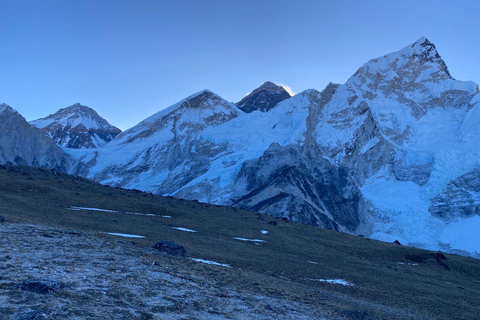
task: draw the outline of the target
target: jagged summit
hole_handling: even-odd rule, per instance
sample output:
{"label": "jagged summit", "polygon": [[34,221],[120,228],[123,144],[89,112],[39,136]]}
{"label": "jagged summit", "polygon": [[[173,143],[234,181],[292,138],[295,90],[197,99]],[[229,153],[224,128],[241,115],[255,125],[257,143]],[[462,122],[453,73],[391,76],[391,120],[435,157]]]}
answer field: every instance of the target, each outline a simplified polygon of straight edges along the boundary
{"label": "jagged summit", "polygon": [[68,148],[80,149],[89,148],[95,148],[104,146],[109,142],[122,131],[111,125],[93,109],[87,106],[82,105],[78,102],[68,107],[60,109],[55,113],[41,119],[32,121],[29,123],[40,129],[55,140],[58,145]]}
{"label": "jagged summit", "polygon": [[237,107],[243,111],[249,113],[258,110],[263,112],[267,112],[274,107],[280,102],[291,97],[291,95],[281,86],[269,81],[263,83],[256,89],[243,98],[242,100],[236,103]]}
{"label": "jagged summit", "polygon": [[379,89],[387,96],[394,93],[400,96],[408,92],[412,92],[420,89],[430,83],[439,83],[445,80],[455,80],[450,74],[445,63],[436,49],[435,45],[426,38],[422,37],[413,43],[400,50],[369,61],[359,68],[353,76],[347,81],[346,85],[358,93],[367,94],[373,97]]}

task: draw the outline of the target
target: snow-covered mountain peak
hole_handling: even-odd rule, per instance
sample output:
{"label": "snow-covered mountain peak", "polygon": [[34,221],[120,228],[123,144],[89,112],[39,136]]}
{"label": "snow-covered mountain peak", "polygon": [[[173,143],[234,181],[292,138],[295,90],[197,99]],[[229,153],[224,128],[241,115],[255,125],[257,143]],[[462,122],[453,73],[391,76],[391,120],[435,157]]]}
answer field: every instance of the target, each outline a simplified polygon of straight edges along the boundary
{"label": "snow-covered mountain peak", "polygon": [[184,135],[179,132],[188,132],[192,133],[201,131],[207,127],[219,125],[243,113],[232,103],[227,101],[216,94],[209,90],[202,90],[151,116],[118,136],[112,144],[117,145],[131,142],[138,139],[144,139],[153,136],[162,136],[161,140],[173,133],[177,138]]}
{"label": "snow-covered mountain peak", "polygon": [[243,111],[249,113],[258,110],[263,112],[267,112],[274,107],[280,102],[291,97],[291,95],[281,86],[269,81],[266,81],[257,88],[247,95],[240,101],[236,103],[237,107]]}
{"label": "snow-covered mountain peak", "polygon": [[55,113],[41,119],[32,121],[29,123],[40,129],[55,140],[57,144],[64,147],[77,149],[86,148],[94,148],[101,147],[105,145],[121,132],[121,130],[111,125],[93,109],[78,103],[76,103],[68,107],[60,109]]}
{"label": "snow-covered mountain peak", "polygon": [[74,128],[78,126],[82,126],[88,130],[109,129],[116,128],[112,126],[93,109],[89,107],[77,103],[68,107],[59,109],[56,113],[50,115],[44,118],[32,121],[30,123],[41,129],[42,129],[53,124],[68,128]]}
{"label": "snow-covered mountain peak", "polygon": [[348,86],[362,90],[364,93],[369,91],[374,92],[381,83],[390,82],[395,82],[401,91],[410,91],[420,89],[416,84],[423,84],[426,82],[439,82],[447,80],[454,80],[450,74],[445,63],[436,49],[435,45],[426,38],[422,37],[420,39],[400,50],[369,61],[360,68],[357,71],[346,83]]}

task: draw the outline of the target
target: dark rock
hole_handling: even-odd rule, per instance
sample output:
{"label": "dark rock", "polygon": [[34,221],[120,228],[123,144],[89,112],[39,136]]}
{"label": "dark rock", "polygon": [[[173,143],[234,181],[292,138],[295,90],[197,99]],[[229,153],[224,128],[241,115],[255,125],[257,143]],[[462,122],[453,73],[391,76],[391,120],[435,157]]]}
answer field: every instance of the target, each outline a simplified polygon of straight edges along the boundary
{"label": "dark rock", "polygon": [[280,102],[291,97],[289,93],[281,86],[279,86],[271,82],[267,81],[248,95],[238,102],[236,104],[238,108],[247,113],[254,112],[252,111],[258,110],[266,112],[273,108]]}
{"label": "dark rock", "polygon": [[401,243],[397,240],[396,240],[392,243],[394,244],[401,245]]}
{"label": "dark rock", "polygon": [[440,260],[440,259],[444,260],[448,260],[447,259],[443,253],[439,252],[438,252],[434,254],[434,258],[435,256],[436,260]]}
{"label": "dark rock", "polygon": [[0,215],[0,223],[4,223],[5,222],[5,218],[4,217]]}
{"label": "dark rock", "polygon": [[277,225],[278,224],[277,221],[272,221],[274,220],[270,221],[269,220],[268,224],[273,225]]}
{"label": "dark rock", "polygon": [[185,257],[187,253],[185,248],[182,246],[171,241],[161,241],[156,243],[156,244],[152,247],[160,251],[170,255],[179,256]]}
{"label": "dark rock", "polygon": [[23,290],[41,294],[55,293],[65,286],[62,283],[54,281],[48,280],[26,280],[19,284],[19,287]]}
{"label": "dark rock", "polygon": [[438,264],[446,269],[446,270],[450,271],[450,267],[445,263],[441,260],[447,260],[447,259],[443,253],[439,252],[433,254],[433,256],[436,260]]}

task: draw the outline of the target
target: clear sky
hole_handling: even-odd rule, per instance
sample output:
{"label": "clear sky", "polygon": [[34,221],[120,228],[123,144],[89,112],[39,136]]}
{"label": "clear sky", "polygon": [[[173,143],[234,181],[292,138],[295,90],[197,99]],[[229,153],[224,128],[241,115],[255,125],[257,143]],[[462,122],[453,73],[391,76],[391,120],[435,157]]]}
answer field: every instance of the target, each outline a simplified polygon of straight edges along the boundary
{"label": "clear sky", "polygon": [[362,65],[369,60],[400,49],[424,35],[434,43],[456,79],[480,82],[480,1],[409,1],[308,1],[224,0],[210,1],[154,0],[150,1],[64,0],[0,0],[0,101],[9,104],[29,120],[40,118],[77,102],[92,107],[114,125],[126,129],[155,113],[202,89],[210,89],[229,101],[235,102],[267,80],[288,85],[297,93],[310,88],[321,90],[330,82],[343,83]]}

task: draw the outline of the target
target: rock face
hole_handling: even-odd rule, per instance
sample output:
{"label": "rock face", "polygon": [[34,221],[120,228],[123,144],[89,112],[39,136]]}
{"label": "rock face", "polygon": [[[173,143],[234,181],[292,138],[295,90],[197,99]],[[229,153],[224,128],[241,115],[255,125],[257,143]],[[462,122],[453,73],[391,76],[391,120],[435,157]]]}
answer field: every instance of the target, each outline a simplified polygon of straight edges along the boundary
{"label": "rock face", "polygon": [[122,131],[111,125],[94,110],[86,106],[77,103],[69,107],[60,109],[59,111],[44,118],[29,122],[34,126],[40,129],[49,136],[53,138],[58,145],[66,148],[79,149],[103,147]]}
{"label": "rock face", "polygon": [[267,112],[278,104],[278,103],[291,97],[289,93],[281,86],[279,86],[269,81],[263,83],[260,87],[256,89],[246,96],[240,101],[236,103],[237,107],[243,111],[249,113],[258,110],[263,112]]}
{"label": "rock face", "polygon": [[[76,158],[85,165],[79,173],[103,183],[218,204],[237,206],[318,226],[365,235],[390,242],[397,240],[403,244],[422,246],[430,249],[480,251],[478,203],[478,180],[480,133],[480,95],[477,83],[454,80],[433,44],[424,37],[399,51],[371,60],[364,65],[343,85],[330,83],[323,91],[308,90],[277,103],[265,98],[256,90],[235,106],[206,90],[157,114],[118,136],[106,148],[88,152]],[[462,237],[458,236],[457,228],[462,228]]]}
{"label": "rock face", "polygon": [[73,165],[73,158],[69,155],[65,153],[57,146],[53,140],[46,136],[38,129],[33,127],[16,111],[6,104],[0,104],[0,163],[7,164],[22,165],[39,167],[43,166],[65,172],[69,172]]}
{"label": "rock face", "polygon": [[471,171],[449,182],[445,188],[437,195],[431,199],[431,205],[429,208],[429,212],[446,220],[450,220],[458,217],[465,218],[480,215],[480,170],[476,168]]}

